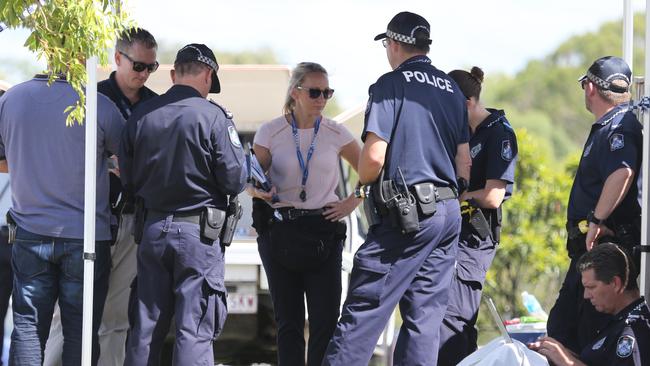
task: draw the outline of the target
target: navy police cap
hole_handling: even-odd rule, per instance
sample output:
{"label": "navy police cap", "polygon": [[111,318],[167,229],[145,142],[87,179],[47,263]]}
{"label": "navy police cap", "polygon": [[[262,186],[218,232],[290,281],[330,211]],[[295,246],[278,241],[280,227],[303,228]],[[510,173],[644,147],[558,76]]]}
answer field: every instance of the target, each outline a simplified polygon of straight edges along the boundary
{"label": "navy police cap", "polygon": [[[392,18],[387,27],[387,31],[378,35],[374,38],[375,41],[386,38],[390,38],[394,40],[408,44],[417,45],[428,45],[432,43],[430,36],[430,26],[426,19],[417,14],[409,12],[400,12]],[[423,30],[426,34],[424,39],[421,34],[417,38],[415,32],[418,30]]]}
{"label": "navy police cap", "polygon": [[211,87],[209,91],[211,93],[220,93],[220,82],[217,76],[217,72],[219,68],[215,55],[210,48],[203,44],[192,43],[185,46],[178,51],[174,65],[190,62],[200,62],[207,65],[213,70]]}
{"label": "navy police cap", "polygon": [[[618,93],[624,93],[628,91],[631,83],[631,71],[627,63],[621,58],[613,56],[605,56],[595,61],[589,68],[586,74],[579,79],[580,82],[587,79],[597,85],[600,89],[612,91]],[[626,86],[614,85],[612,82],[616,80],[621,80],[625,82]]]}

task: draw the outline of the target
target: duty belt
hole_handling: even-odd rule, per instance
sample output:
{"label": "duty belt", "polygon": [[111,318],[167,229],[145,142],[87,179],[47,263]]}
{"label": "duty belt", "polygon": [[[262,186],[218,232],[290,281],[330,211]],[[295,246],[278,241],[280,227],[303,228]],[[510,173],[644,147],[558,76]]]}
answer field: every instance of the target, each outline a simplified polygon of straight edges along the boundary
{"label": "duty belt", "polygon": [[167,212],[150,209],[148,212],[148,218],[152,220],[158,220],[163,219],[170,215],[173,215],[172,222],[185,222],[200,225],[201,209],[193,210],[189,211],[171,212]]}
{"label": "duty belt", "polygon": [[325,209],[321,208],[322,209],[307,209],[285,208],[280,208],[276,211],[278,211],[284,220],[292,220],[296,219],[300,217],[313,216],[320,216],[324,213]]}
{"label": "duty belt", "polygon": [[436,203],[444,200],[453,199],[457,198],[458,196],[456,192],[453,188],[447,187],[436,187],[437,191],[436,199]]}

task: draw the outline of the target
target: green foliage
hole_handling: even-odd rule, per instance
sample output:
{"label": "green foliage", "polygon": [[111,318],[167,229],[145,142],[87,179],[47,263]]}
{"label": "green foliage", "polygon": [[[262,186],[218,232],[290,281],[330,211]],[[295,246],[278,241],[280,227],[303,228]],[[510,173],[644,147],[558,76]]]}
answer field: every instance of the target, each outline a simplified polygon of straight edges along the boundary
{"label": "green foliage", "polygon": [[80,97],[77,104],[66,109],[68,126],[75,122],[82,123],[85,113],[85,91],[86,78],[85,59],[96,55],[103,66],[108,63],[108,49],[117,35],[131,24],[127,19],[127,15],[119,10],[121,6],[121,0],[103,0],[99,1],[87,0],[0,0],[0,20],[10,28],[24,27],[32,31],[25,42],[27,48],[47,60],[51,84],[58,74],[64,74],[71,85]]}

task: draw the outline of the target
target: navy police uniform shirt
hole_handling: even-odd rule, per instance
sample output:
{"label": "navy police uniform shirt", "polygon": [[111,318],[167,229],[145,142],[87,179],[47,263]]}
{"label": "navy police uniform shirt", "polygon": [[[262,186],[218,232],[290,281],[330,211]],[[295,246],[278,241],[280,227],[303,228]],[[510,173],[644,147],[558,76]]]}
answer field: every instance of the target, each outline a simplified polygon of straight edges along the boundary
{"label": "navy police uniform shirt", "polygon": [[[585,144],[573,185],[571,190],[567,212],[567,220],[580,220],[585,218],[596,206],[605,182],[609,175],[621,168],[631,168],[635,174],[635,181],[639,173],[642,156],[642,128],[633,112],[627,112],[629,106],[625,103],[615,107],[593,124],[588,138]],[[623,200],[610,216],[608,220],[618,223],[630,222],[640,214],[640,207],[637,200],[638,189],[636,184],[632,184],[627,194]]]}
{"label": "navy police uniform shirt", "polygon": [[621,311],[606,327],[601,330],[593,342],[584,348],[579,359],[589,366],[644,366],[650,364],[650,312],[644,299],[640,298]]}
{"label": "navy police uniform shirt", "polygon": [[502,180],[507,183],[504,201],[512,195],[515,168],[518,150],[515,132],[507,120],[502,110],[488,109],[491,114],[482,122],[478,125],[469,142],[472,162],[468,191],[473,191],[483,189],[487,180]]}
{"label": "navy police uniform shirt", "polygon": [[142,104],[128,120],[122,136],[119,159],[122,181],[126,188],[143,199],[146,208],[166,212],[192,211],[207,205],[223,209],[227,206],[227,195],[238,194],[244,189],[247,174],[244,165],[244,153],[230,114],[216,104],[204,99],[195,88],[183,85],[175,85],[164,94]]}
{"label": "navy police uniform shirt", "polygon": [[[396,168],[400,168],[408,185],[424,182],[432,182],[437,186],[456,187],[455,157],[458,145],[469,141],[469,133],[465,97],[454,81],[443,72],[432,66],[429,58],[423,55],[408,59],[393,71],[383,75],[369,88],[369,99],[366,111],[364,131],[361,138],[364,142],[368,132],[374,133],[383,140],[389,143],[386,159],[386,179],[401,181]],[[399,126],[392,132],[396,122]]]}

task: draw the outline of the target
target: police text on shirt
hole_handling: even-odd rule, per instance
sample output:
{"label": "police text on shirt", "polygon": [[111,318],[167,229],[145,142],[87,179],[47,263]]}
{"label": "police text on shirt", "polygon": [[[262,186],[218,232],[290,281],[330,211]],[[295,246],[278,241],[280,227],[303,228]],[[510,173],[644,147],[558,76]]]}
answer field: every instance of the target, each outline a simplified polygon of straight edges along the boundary
{"label": "police text on shirt", "polygon": [[402,71],[407,83],[412,81],[413,77],[417,82],[426,83],[447,91],[453,94],[453,90],[450,81],[439,77],[434,76],[430,76],[426,73],[419,71]]}

